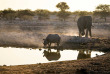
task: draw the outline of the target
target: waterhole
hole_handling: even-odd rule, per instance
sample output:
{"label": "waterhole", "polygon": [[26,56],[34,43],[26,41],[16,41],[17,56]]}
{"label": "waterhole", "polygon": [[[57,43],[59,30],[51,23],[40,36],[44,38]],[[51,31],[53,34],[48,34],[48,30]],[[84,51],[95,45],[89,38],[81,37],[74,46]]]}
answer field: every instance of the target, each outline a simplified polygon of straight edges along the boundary
{"label": "waterhole", "polygon": [[76,60],[81,59],[93,58],[94,57],[99,56],[105,54],[102,52],[96,51],[86,50],[88,49],[83,50],[85,49],[80,49],[76,50],[70,49],[59,50],[53,49],[46,49],[42,48],[40,49],[24,48],[7,47],[3,48],[5,47],[0,47],[0,64],[1,66],[6,65],[6,66],[15,65],[20,65],[33,64],[42,63],[46,63],[60,61]]}

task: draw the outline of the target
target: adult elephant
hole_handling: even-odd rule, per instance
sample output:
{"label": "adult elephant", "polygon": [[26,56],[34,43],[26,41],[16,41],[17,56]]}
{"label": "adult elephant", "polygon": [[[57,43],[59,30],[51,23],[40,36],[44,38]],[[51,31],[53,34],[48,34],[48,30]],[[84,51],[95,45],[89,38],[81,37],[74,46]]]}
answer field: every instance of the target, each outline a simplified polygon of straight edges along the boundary
{"label": "adult elephant", "polygon": [[[92,36],[91,30],[92,22],[92,17],[90,16],[82,16],[78,19],[77,24],[79,31],[79,35],[81,38],[84,34],[86,38],[87,36],[88,38],[88,31],[91,38]],[[86,29],[86,33],[85,35],[85,31]]]}

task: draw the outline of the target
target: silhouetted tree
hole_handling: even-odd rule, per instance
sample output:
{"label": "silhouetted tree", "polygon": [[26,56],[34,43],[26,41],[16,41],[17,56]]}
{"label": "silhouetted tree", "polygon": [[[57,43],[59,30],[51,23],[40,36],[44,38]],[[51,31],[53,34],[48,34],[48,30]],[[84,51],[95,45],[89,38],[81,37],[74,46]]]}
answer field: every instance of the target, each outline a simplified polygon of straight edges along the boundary
{"label": "silhouetted tree", "polygon": [[95,17],[97,15],[101,16],[100,17],[105,19],[105,23],[106,21],[106,17],[110,15],[110,5],[105,5],[107,4],[103,5],[102,4],[98,6],[97,6],[95,11],[94,12]]}
{"label": "silhouetted tree", "polygon": [[61,11],[59,11],[57,16],[64,21],[66,20],[64,19],[67,19],[70,14],[68,14],[70,13],[65,10],[69,9],[69,6],[65,3],[67,2],[61,2],[57,4],[56,7]]}
{"label": "silhouetted tree", "polygon": [[65,11],[70,8],[69,7],[66,3],[67,2],[61,2],[59,3],[55,6],[61,10],[59,11]]}
{"label": "silhouetted tree", "polygon": [[41,20],[45,19],[49,19],[49,17],[50,11],[41,9],[39,9],[34,12],[38,15],[38,19]]}

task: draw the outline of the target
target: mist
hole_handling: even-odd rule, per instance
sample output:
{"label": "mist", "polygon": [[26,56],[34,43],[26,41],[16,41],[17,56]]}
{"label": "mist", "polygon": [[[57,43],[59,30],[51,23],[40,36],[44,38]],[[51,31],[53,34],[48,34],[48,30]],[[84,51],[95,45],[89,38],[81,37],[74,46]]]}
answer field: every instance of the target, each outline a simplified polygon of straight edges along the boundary
{"label": "mist", "polygon": [[[70,39],[74,36],[78,36],[79,34],[78,35],[79,31],[78,33],[77,23],[72,21],[71,22],[69,21],[65,22],[57,21],[56,22],[50,21],[37,22],[33,21],[25,21],[25,24],[24,21],[16,22],[13,23],[5,22],[2,21],[0,24],[0,44],[5,45],[26,46],[41,47],[43,46],[43,39],[45,39],[46,38],[48,34],[59,34],[61,37],[61,42],[66,42],[64,41]],[[97,23],[93,23],[92,31],[92,35],[93,37],[106,38],[110,38],[110,32],[109,34],[110,28],[110,24],[108,23],[103,23],[99,24]]]}

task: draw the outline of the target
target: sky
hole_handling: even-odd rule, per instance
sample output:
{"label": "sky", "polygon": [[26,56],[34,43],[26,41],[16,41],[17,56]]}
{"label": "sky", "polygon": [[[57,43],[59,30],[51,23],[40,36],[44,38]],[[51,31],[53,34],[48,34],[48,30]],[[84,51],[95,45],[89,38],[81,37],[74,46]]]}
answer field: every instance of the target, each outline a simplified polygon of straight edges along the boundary
{"label": "sky", "polygon": [[66,2],[69,7],[70,7],[69,11],[74,11],[78,10],[83,11],[94,11],[97,5],[98,6],[100,4],[109,4],[110,6],[110,0],[0,0],[0,10],[5,10],[3,9],[11,8],[15,10],[22,9],[29,9],[33,10],[40,9],[47,9],[51,11],[58,11],[58,7],[57,9],[56,6],[59,2]]}

